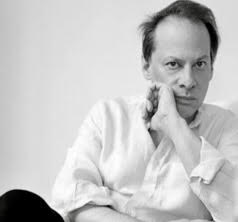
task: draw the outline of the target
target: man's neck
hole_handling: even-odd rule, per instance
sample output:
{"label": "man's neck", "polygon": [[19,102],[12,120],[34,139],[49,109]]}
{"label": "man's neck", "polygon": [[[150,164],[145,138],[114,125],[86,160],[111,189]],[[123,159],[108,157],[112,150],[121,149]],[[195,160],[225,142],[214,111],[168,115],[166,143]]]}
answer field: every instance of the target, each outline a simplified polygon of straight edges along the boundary
{"label": "man's neck", "polygon": [[188,125],[196,118],[198,111],[198,109],[193,115],[187,118],[185,118],[186,121]]}

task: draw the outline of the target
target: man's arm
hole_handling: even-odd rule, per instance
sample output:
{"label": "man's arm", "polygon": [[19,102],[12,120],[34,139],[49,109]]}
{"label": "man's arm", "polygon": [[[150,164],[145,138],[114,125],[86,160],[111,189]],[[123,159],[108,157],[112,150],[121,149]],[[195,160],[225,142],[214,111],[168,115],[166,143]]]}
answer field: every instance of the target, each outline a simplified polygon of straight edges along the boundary
{"label": "man's arm", "polygon": [[171,123],[170,132],[170,138],[173,142],[175,144],[175,148],[179,156],[188,175],[190,175],[193,169],[199,164],[200,160],[200,154],[202,143],[200,138],[194,134],[192,130],[189,127],[184,119],[180,117],[176,117],[173,119],[173,123]]}
{"label": "man's arm", "polygon": [[172,89],[170,89],[167,85],[163,84],[159,84],[154,83],[150,87],[147,93],[147,100],[146,107],[144,111],[144,119],[150,123],[151,135],[154,142],[156,146],[157,146],[161,138],[161,133],[166,135],[172,140],[175,145],[175,147],[188,175],[190,175],[191,171],[198,165],[200,158],[201,142],[200,138],[195,135],[188,126],[185,120],[181,117],[177,111]]}
{"label": "man's arm", "polygon": [[104,222],[140,222],[140,221],[127,215],[120,213],[108,207],[104,207],[89,205],[85,205],[85,206],[79,209],[74,211],[69,214],[70,220],[70,221],[75,222],[99,222],[97,221]]}
{"label": "man's arm", "polygon": [[104,108],[104,104],[101,102],[95,105],[80,127],[77,138],[72,147],[68,149],[68,150],[64,164],[56,179],[53,189],[51,206],[60,213],[65,219],[67,222],[71,217],[70,221],[81,222],[105,221],[132,222],[139,222],[136,219],[124,214],[118,212],[108,206],[115,206],[115,208],[121,204],[114,200],[111,195],[112,190],[105,186],[102,179],[98,164],[102,147],[102,137],[101,135],[103,122]]}
{"label": "man's arm", "polygon": [[[234,117],[227,125],[223,131],[223,135],[218,147],[215,147],[207,141],[205,138],[196,136],[189,127],[184,119],[182,119],[177,111],[172,89],[162,83],[159,87],[159,103],[157,111],[153,115],[150,122],[151,129],[158,132],[161,131],[169,137],[173,142],[178,155],[187,173],[191,187],[195,194],[197,195],[207,208],[215,221],[230,221],[234,204],[234,192],[232,189],[232,184],[238,179],[234,177],[234,164],[237,164],[238,160],[238,120]],[[152,110],[149,105],[146,110],[150,111]]]}

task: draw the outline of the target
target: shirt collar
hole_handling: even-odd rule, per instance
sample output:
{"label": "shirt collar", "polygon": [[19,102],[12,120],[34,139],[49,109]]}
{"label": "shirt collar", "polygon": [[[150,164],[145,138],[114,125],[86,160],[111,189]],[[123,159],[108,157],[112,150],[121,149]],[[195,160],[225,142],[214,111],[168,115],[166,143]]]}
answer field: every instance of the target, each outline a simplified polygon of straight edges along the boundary
{"label": "shirt collar", "polygon": [[198,127],[201,123],[202,120],[203,106],[200,106],[200,107],[197,111],[196,115],[193,121],[189,124],[189,128],[192,128],[190,129]]}

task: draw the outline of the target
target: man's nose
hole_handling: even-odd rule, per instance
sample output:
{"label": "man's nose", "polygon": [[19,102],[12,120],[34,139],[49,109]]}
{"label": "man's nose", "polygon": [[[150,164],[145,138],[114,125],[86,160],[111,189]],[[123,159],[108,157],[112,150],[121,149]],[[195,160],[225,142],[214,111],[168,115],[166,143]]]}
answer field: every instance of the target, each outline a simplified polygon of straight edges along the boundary
{"label": "man's nose", "polygon": [[185,69],[181,71],[179,78],[179,87],[181,88],[190,89],[195,87],[196,86],[196,82],[194,78],[194,74],[192,68],[193,67],[185,67],[187,68],[183,68]]}

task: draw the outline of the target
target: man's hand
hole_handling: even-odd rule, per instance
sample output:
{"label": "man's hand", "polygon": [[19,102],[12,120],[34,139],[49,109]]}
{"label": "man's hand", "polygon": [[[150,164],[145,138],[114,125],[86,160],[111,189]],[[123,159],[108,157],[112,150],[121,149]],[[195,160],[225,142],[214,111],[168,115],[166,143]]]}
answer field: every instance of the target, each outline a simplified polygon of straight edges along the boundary
{"label": "man's hand", "polygon": [[159,132],[157,131],[161,131],[164,133],[168,136],[170,136],[170,127],[172,127],[173,123],[176,119],[176,118],[180,117],[178,112],[177,112],[175,99],[174,98],[173,90],[168,86],[166,84],[160,83],[153,83],[149,88],[146,97],[146,104],[143,117],[146,121],[150,123],[150,129]]}
{"label": "man's hand", "polygon": [[146,96],[146,103],[143,112],[143,118],[148,122],[150,122],[152,117],[155,113],[157,111],[158,105],[158,90],[159,90],[158,86],[154,83],[153,84],[149,86]]}
{"label": "man's hand", "polygon": [[147,95],[146,100],[146,104],[143,118],[150,124],[150,128],[152,131],[151,136],[154,141],[156,146],[158,145],[161,137],[161,132],[167,136],[176,144],[175,148],[183,164],[185,169],[189,176],[194,167],[198,165],[200,159],[201,139],[195,135],[189,127],[184,119],[180,115],[177,110],[173,92],[171,88],[165,84],[159,83],[155,83],[150,86]]}

